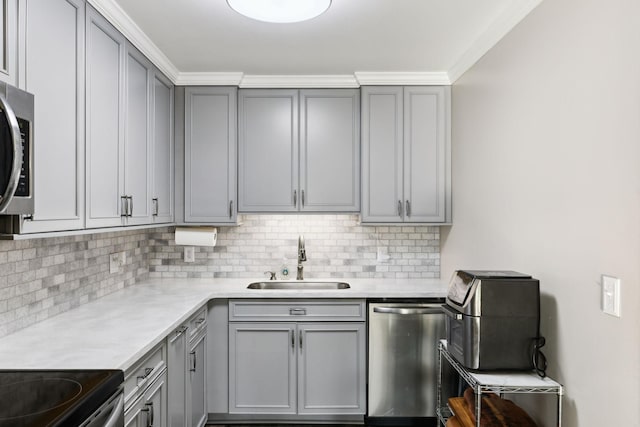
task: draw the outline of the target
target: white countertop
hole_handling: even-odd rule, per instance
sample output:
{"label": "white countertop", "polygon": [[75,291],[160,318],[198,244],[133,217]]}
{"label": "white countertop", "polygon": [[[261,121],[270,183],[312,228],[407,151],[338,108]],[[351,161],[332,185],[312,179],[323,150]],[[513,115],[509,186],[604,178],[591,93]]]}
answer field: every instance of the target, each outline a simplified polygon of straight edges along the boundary
{"label": "white countertop", "polygon": [[222,298],[417,298],[442,297],[446,295],[446,282],[439,279],[346,279],[352,288],[341,290],[246,290],[248,283],[265,279],[150,279],[36,324],[0,339],[0,369],[126,369],[160,342],[172,331],[211,299]]}

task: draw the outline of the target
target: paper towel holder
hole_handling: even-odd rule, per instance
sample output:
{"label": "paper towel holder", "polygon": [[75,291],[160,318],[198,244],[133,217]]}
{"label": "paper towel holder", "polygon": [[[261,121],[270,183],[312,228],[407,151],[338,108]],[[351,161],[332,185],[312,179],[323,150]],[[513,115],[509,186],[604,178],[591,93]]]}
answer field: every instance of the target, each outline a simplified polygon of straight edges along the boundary
{"label": "paper towel holder", "polygon": [[175,228],[175,244],[185,246],[196,246],[215,247],[217,242],[217,227],[201,226],[180,226]]}

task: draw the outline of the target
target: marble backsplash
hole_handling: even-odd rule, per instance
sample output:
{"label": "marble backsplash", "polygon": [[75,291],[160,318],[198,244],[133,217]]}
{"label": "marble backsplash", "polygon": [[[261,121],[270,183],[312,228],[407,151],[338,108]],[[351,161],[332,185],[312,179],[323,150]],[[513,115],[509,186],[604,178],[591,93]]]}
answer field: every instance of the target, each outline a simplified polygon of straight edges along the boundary
{"label": "marble backsplash", "polygon": [[[438,278],[440,273],[439,227],[425,226],[361,226],[356,215],[240,215],[241,226],[218,228],[218,242],[216,247],[195,247],[195,263],[186,263],[183,259],[184,246],[174,245],[174,227],[169,227],[11,241],[0,241],[0,337],[148,278],[197,277],[212,278],[239,277],[254,278],[263,277],[265,271],[277,271],[280,277],[283,266],[288,266],[290,279],[295,277],[298,235],[304,235],[308,260],[305,264],[305,277],[418,278]],[[125,251],[127,263],[116,273],[109,273],[109,254]]]}

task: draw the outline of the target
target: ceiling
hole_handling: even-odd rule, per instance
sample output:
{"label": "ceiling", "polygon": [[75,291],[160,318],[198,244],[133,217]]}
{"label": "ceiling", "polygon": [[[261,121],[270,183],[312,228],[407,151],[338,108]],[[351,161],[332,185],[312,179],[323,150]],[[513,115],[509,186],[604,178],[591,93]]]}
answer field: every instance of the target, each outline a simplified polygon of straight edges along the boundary
{"label": "ceiling", "polygon": [[368,84],[400,83],[447,84],[455,80],[542,0],[334,0],[328,11],[315,19],[296,24],[272,24],[252,20],[236,13],[222,0],[89,0],[103,14],[176,83],[219,83],[238,80],[249,87],[253,79],[258,86],[268,80],[277,85],[280,80],[296,76],[300,79],[315,80],[330,79],[332,86]]}

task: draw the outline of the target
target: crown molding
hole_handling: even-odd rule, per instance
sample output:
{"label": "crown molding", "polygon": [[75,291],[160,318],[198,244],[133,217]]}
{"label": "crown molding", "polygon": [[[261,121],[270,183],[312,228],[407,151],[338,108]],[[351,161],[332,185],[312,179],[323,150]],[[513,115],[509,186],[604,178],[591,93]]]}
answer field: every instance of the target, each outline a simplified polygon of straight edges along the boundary
{"label": "crown molding", "polygon": [[448,71],[449,77],[452,85],[467,71],[491,49],[508,33],[530,13],[534,9],[544,0],[527,0],[518,2],[510,2],[510,4],[501,14],[458,60]]}
{"label": "crown molding", "polygon": [[444,72],[354,72],[359,85],[451,85],[448,73]]}
{"label": "crown molding", "polygon": [[243,72],[180,72],[175,81],[175,85],[188,86],[239,86],[243,78]]}
{"label": "crown molding", "polygon": [[175,84],[180,71],[175,66],[168,58],[124,11],[114,0],[88,0],[88,3],[96,9],[100,13],[138,49],[162,72]]}
{"label": "crown molding", "polygon": [[493,47],[525,17],[544,0],[525,0],[511,3],[482,35],[474,42],[448,71],[434,72],[356,72],[352,75],[246,75],[241,72],[181,72],[124,11],[115,0],[86,0],[110,22],[163,73],[176,85],[227,85],[251,88],[356,88],[362,85],[451,85],[457,80]]}
{"label": "crown molding", "polygon": [[242,88],[356,88],[360,86],[353,75],[244,75],[239,85]]}

